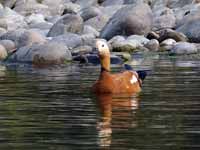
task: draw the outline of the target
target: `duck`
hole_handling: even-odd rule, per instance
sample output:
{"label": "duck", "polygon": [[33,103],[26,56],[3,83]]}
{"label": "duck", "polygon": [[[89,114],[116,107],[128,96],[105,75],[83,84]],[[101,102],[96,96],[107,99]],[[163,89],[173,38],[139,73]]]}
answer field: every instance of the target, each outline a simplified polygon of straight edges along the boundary
{"label": "duck", "polygon": [[95,45],[100,61],[101,69],[99,77],[92,87],[92,91],[97,94],[107,94],[132,93],[139,93],[141,90],[142,81],[144,80],[147,74],[146,71],[134,71],[131,66],[126,64],[125,67],[125,71],[124,71],[117,73],[111,73],[110,52],[109,47],[106,40],[102,39],[97,39],[95,43]]}

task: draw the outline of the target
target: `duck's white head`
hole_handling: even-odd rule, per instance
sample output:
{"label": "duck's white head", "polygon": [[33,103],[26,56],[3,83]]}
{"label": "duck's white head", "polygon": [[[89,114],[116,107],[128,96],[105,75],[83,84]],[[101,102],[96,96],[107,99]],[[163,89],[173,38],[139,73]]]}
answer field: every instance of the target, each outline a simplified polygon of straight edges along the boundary
{"label": "duck's white head", "polygon": [[96,42],[96,47],[98,51],[98,53],[100,60],[102,70],[105,70],[110,71],[110,53],[108,45],[106,41],[107,40],[101,39],[97,39]]}
{"label": "duck's white head", "polygon": [[97,39],[96,42],[96,47],[100,56],[102,56],[110,54],[109,48],[107,43],[106,40],[102,39]]}

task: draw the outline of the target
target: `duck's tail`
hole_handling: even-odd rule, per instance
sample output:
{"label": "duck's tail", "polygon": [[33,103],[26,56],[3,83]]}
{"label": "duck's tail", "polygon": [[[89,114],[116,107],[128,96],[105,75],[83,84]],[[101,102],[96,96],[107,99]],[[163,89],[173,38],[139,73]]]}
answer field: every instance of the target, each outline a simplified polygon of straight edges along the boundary
{"label": "duck's tail", "polygon": [[138,74],[139,78],[143,81],[147,75],[147,71],[136,71]]}
{"label": "duck's tail", "polygon": [[[147,75],[147,70],[139,70],[141,71],[136,71],[140,79],[143,81]],[[127,70],[133,70],[133,69],[130,65],[126,64],[124,64],[124,68]]]}

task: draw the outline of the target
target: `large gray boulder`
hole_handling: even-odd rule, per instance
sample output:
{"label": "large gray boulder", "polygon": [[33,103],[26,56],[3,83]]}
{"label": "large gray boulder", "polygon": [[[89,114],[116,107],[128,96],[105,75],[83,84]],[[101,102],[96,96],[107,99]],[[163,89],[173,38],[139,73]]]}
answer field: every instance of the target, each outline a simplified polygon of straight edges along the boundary
{"label": "large gray boulder", "polygon": [[83,19],[78,15],[71,14],[67,14],[65,15],[60,19],[56,22],[50,30],[48,34],[49,37],[52,37],[64,34],[69,32],[74,33],[81,33],[83,29]]}
{"label": "large gray boulder", "polygon": [[0,27],[2,27],[9,31],[14,30],[21,28],[25,28],[27,25],[25,21],[23,16],[14,11],[7,7],[6,8],[0,9]]}
{"label": "large gray boulder", "polygon": [[107,24],[103,29],[101,32],[101,33],[100,37],[108,40],[115,36],[116,35],[133,35],[131,34],[145,35],[151,30],[152,26],[152,12],[150,8],[147,4],[139,4],[135,5],[130,5],[122,8],[114,14]]}
{"label": "large gray boulder", "polygon": [[6,7],[13,8],[15,5],[17,0],[5,0],[1,2],[3,3],[2,4]]}
{"label": "large gray boulder", "polygon": [[88,25],[85,25],[83,30],[83,34],[91,34],[95,37],[98,37],[99,36],[99,32],[94,28]]}
{"label": "large gray boulder", "polygon": [[28,16],[25,18],[25,22],[26,21],[28,25],[33,24],[44,23],[45,21],[46,23],[45,18],[42,14],[32,14]]}
{"label": "large gray boulder", "polygon": [[135,5],[139,3],[146,3],[144,2],[148,3],[145,1],[149,1],[147,0],[124,0],[124,4],[134,4]]}
{"label": "large gray boulder", "polygon": [[13,41],[9,40],[0,40],[0,45],[4,46],[4,47],[8,53],[14,51],[16,48],[15,43]]}
{"label": "large gray boulder", "polygon": [[68,2],[64,4],[64,13],[63,11],[64,14],[71,13],[77,14],[81,9],[80,5],[70,2]]}
{"label": "large gray boulder", "polygon": [[15,5],[14,10],[15,11],[19,13],[24,16],[27,16],[34,13],[38,13],[44,15],[44,17],[46,17],[50,15],[51,14],[49,10],[49,7],[46,5],[39,3],[35,0],[17,0]]}
{"label": "large gray boulder", "polygon": [[99,15],[88,20],[84,22],[84,25],[88,25],[94,28],[98,31],[100,32],[106,24],[107,23],[109,19],[107,15],[103,14],[99,14]]}
{"label": "large gray boulder", "polygon": [[157,9],[162,7],[175,8],[179,8],[177,7],[181,8],[189,4],[193,3],[194,0],[153,0],[152,4],[152,8],[155,9]]}
{"label": "large gray boulder", "polygon": [[49,43],[39,44],[34,44],[30,46],[26,46],[21,48],[15,53],[11,56],[9,57],[8,61],[15,62],[32,63],[32,64],[41,65],[60,64],[64,63],[67,61],[73,60],[72,59],[71,52],[69,51],[65,45],[59,43],[53,42],[47,42]]}
{"label": "large gray boulder", "polygon": [[16,48],[19,48],[24,46],[31,45],[35,43],[44,43],[46,41],[45,37],[44,37],[40,34],[36,32],[22,29],[21,30],[11,31],[6,33],[0,37],[1,40],[10,40],[14,41],[14,42],[16,46]]}
{"label": "large gray boulder", "polygon": [[101,5],[105,7],[106,6],[120,5],[123,5],[124,4],[124,0],[105,0]]}
{"label": "large gray boulder", "polygon": [[191,5],[187,5],[181,8],[176,8],[173,10],[176,17],[176,28],[177,28],[186,23],[187,22],[191,22],[189,21],[195,20],[200,18],[200,4],[189,4]]}
{"label": "large gray boulder", "polygon": [[113,5],[111,6],[101,7],[99,8],[101,11],[102,12],[107,15],[105,16],[108,16],[109,20],[117,11],[126,6],[127,5]]}
{"label": "large gray boulder", "polygon": [[166,8],[160,8],[162,9],[157,9],[157,10],[153,12],[153,30],[155,31],[167,28],[171,28],[175,27],[176,23],[176,19],[172,9]]}
{"label": "large gray boulder", "polygon": [[101,11],[99,8],[93,6],[93,7],[86,8],[81,10],[81,14],[80,15],[83,19],[85,21],[89,19],[97,16],[103,13]]}
{"label": "large gray boulder", "polygon": [[194,45],[196,44],[184,42],[180,42],[176,44],[172,47],[172,48],[170,52],[172,54],[176,55],[189,54],[193,54],[198,52],[197,47]]}
{"label": "large gray boulder", "polygon": [[81,36],[73,33],[65,33],[67,34],[60,35],[52,38],[50,41],[54,41],[58,43],[64,44],[66,46],[70,49],[72,49],[82,45],[82,40]]}
{"label": "large gray boulder", "polygon": [[181,32],[186,35],[191,42],[195,42],[199,43],[200,41],[200,19],[195,19],[197,20],[193,20],[189,22],[187,22],[183,25],[179,27],[176,31]]}
{"label": "large gray boulder", "polygon": [[91,6],[95,6],[98,5],[98,0],[76,0],[76,2],[74,2],[82,7],[80,8],[86,8]]}
{"label": "large gray boulder", "polygon": [[50,13],[52,16],[58,15],[62,15],[62,14],[64,11],[64,1],[62,0],[43,0],[42,3],[43,4],[48,6]]}

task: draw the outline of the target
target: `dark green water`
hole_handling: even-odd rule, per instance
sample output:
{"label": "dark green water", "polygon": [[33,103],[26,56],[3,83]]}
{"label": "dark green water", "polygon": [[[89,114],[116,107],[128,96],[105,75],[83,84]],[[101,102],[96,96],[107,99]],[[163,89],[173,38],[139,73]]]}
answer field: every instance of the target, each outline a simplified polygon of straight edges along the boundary
{"label": "dark green water", "polygon": [[[21,65],[13,66],[0,66],[0,150],[7,150],[82,150],[108,149],[119,150],[171,150],[194,149],[200,149],[200,61],[183,60],[173,59],[156,59],[145,62],[141,61],[139,66],[133,66],[139,69],[151,69],[150,73],[143,85],[143,90],[140,95],[131,97],[115,95],[115,96],[96,97],[90,92],[90,88],[99,75],[99,66],[91,66],[69,65],[44,69]],[[120,70],[120,66],[113,66],[114,71]]]}

